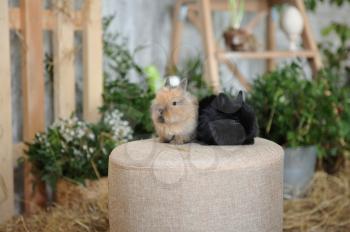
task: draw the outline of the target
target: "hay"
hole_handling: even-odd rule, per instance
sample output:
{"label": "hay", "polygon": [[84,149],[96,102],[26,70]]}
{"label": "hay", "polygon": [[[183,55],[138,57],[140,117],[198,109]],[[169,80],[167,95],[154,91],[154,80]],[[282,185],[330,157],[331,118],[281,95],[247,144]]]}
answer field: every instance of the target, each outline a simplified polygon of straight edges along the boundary
{"label": "hay", "polygon": [[[302,199],[285,201],[284,206],[285,215],[284,216],[284,232],[305,232],[346,232],[350,231],[350,164],[347,169],[335,176],[330,176],[322,172],[317,172],[309,193],[307,197]],[[44,212],[28,217],[18,216],[11,221],[4,225],[0,225],[0,232],[11,232],[71,232],[103,232],[108,231],[108,223],[107,194],[96,199],[86,202],[77,202],[70,207],[56,206]]]}
{"label": "hay", "polygon": [[328,175],[323,172],[317,172],[315,176],[309,193],[306,198],[295,200],[289,200],[284,202],[284,231],[289,232],[299,231],[302,232],[306,231],[311,232],[315,231],[320,232],[349,232],[350,230],[350,165],[347,165],[347,168],[337,175],[333,176]]}
{"label": "hay", "polygon": [[29,217],[18,216],[6,224],[0,226],[0,231],[3,232],[103,232],[108,231],[108,210],[107,206],[108,198],[106,194],[98,199],[85,202],[77,202],[69,207],[66,207],[58,205],[52,208]]}

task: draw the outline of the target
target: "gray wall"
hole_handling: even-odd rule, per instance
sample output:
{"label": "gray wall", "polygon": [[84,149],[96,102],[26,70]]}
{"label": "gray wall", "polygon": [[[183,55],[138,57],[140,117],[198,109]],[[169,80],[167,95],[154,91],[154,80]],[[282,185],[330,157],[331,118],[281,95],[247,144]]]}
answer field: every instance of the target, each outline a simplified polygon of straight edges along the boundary
{"label": "gray wall", "polygon": [[[160,68],[164,68],[165,59],[169,54],[169,45],[171,30],[171,9],[176,0],[104,0],[104,6],[103,11],[104,15],[114,14],[116,18],[111,29],[118,31],[123,35],[129,39],[128,45],[131,50],[139,46],[146,46],[146,49],[141,52],[137,55],[137,59],[144,65],[155,64]],[[315,13],[310,13],[309,17],[312,24],[312,28],[316,37],[317,41],[322,41],[320,30],[332,21],[346,22],[350,24],[350,19],[348,15],[350,11],[350,6],[340,8],[332,7],[326,4],[321,4]],[[202,49],[201,39],[199,34],[193,26],[187,23],[183,37],[181,59],[201,53]],[[262,61],[241,61],[237,63],[245,76],[250,79],[254,79],[257,75],[262,73],[265,67]],[[227,14],[216,13],[214,16],[214,23],[216,39],[222,43],[221,34],[225,27],[228,25]],[[287,48],[288,42],[284,34],[280,31],[278,31],[276,40],[279,48]],[[237,82],[233,81],[229,73],[224,71],[224,67],[221,67],[222,75],[225,85],[236,84],[237,88],[241,88]],[[260,43],[264,44],[265,30],[264,21],[258,27],[255,34]],[[252,15],[245,14],[245,22]]]}
{"label": "gray wall", "polygon": [[[161,70],[163,70],[169,55],[169,46],[171,31],[171,10],[176,0],[103,0],[103,15],[115,15],[115,20],[111,26],[110,30],[118,32],[128,40],[127,44],[130,50],[133,50],[140,46],[145,47],[134,56],[138,62],[144,66],[154,64]],[[20,83],[20,41],[18,36],[15,32],[11,32],[12,83],[12,93],[14,141],[20,141],[22,128],[22,111]],[[348,15],[350,11],[350,7],[348,6],[339,9],[325,4],[320,6],[315,14],[309,14],[314,32],[318,41],[322,39],[319,32],[321,28],[333,21],[345,22],[350,23],[350,19]],[[201,39],[197,30],[191,25],[186,23],[182,41],[181,52],[181,60],[199,55],[202,55],[202,48]],[[251,80],[255,78],[258,74],[262,73],[265,67],[263,61],[239,61],[238,64],[244,75]],[[46,84],[46,112],[47,126],[51,123],[53,119],[52,95],[53,96],[52,82],[47,77]],[[81,109],[82,70],[81,53],[78,53],[76,61],[77,91],[77,105],[80,113]],[[215,13],[214,20],[216,39],[221,42],[221,34],[224,29],[228,25],[227,14]],[[232,77],[222,65],[221,69],[222,77],[225,86],[233,87],[236,89],[242,88]],[[265,28],[264,23],[261,23],[257,29],[255,34],[259,41],[264,45]],[[281,31],[278,31],[277,37],[278,47],[283,48],[287,48],[287,40]],[[45,33],[45,52],[52,53],[51,33]],[[18,0],[9,0],[11,6],[18,6]],[[77,34],[76,39],[77,47],[81,42],[81,35]],[[252,16],[247,13],[245,21]],[[46,5],[51,5],[47,3],[54,0],[46,0]],[[77,0],[78,4],[84,0]]]}

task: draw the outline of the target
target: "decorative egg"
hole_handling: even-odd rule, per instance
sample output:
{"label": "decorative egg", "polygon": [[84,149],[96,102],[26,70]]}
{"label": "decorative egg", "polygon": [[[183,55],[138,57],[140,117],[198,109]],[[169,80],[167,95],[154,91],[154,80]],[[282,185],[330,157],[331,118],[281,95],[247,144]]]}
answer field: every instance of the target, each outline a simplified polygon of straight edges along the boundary
{"label": "decorative egg", "polygon": [[180,81],[180,77],[173,75],[175,76],[170,76],[168,77],[170,86],[172,87],[176,87],[180,85],[181,79]]}
{"label": "decorative egg", "polygon": [[297,42],[302,32],[304,27],[304,23],[303,18],[300,12],[296,7],[289,5],[283,10],[280,20],[281,27],[287,36],[290,42],[290,50],[296,50],[297,48]]}

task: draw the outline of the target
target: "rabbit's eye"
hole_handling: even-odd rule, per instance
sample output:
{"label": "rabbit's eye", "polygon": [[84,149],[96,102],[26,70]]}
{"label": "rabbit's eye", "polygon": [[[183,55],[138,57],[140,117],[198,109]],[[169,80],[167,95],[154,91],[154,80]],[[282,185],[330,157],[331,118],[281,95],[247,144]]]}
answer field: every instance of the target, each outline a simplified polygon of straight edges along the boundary
{"label": "rabbit's eye", "polygon": [[177,103],[175,100],[173,103],[172,101],[172,105],[175,105],[173,106],[177,105]]}

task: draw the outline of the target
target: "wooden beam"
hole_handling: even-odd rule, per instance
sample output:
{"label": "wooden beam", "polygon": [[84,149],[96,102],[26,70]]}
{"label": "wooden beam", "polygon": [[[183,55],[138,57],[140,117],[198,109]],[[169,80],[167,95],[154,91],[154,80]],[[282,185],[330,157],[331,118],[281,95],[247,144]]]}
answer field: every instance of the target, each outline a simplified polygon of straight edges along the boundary
{"label": "wooden beam", "polygon": [[[54,11],[47,10],[43,10],[42,13],[42,28],[45,30],[53,30],[55,27],[55,16],[53,12]],[[19,8],[10,8],[9,11],[10,24],[10,28],[13,29],[19,30],[22,28],[21,19],[21,12]],[[74,11],[76,12],[72,12],[72,16],[71,20],[74,26],[74,29],[78,30],[82,28],[82,12],[78,11]]]}
{"label": "wooden beam", "polygon": [[200,19],[198,15],[198,12],[190,10],[189,9],[187,17],[190,23],[194,25],[193,26],[197,28],[197,29],[201,34],[202,30],[202,28],[201,30],[202,25],[200,21]]}
{"label": "wooden beam", "polygon": [[[74,112],[75,108],[75,83],[74,60],[74,26],[71,20],[68,16],[66,12],[57,11],[55,14],[56,18],[55,23],[55,29],[53,34],[54,38],[54,109],[55,119],[63,118],[67,118]],[[57,1],[58,7],[63,7],[67,8],[69,15],[73,12],[72,1]],[[64,6],[63,4],[69,4]]]}
{"label": "wooden beam", "polygon": [[236,64],[233,63],[227,59],[224,59],[223,62],[238,80],[243,87],[248,91],[252,90],[251,89],[251,86],[247,81],[245,77],[243,75],[239,70]]}
{"label": "wooden beam", "polygon": [[[268,10],[268,6],[267,1],[249,0],[245,0],[245,10],[249,12],[265,11]],[[227,0],[211,0],[210,5],[211,3],[211,10],[214,11],[228,11],[229,9],[229,4]],[[200,7],[197,3],[189,3],[188,5],[190,9],[197,11],[199,11]]]}
{"label": "wooden beam", "polygon": [[0,191],[0,224],[6,220],[10,219],[14,212],[14,188],[13,184],[14,180],[13,176],[12,151],[12,137],[11,104],[11,82],[10,59],[10,42],[9,29],[8,6],[8,1],[0,1],[0,33],[1,37],[0,42],[0,49],[1,53],[0,60],[0,107],[1,111],[0,122]]}
{"label": "wooden beam", "polygon": [[253,32],[253,31],[256,27],[262,20],[266,15],[268,13],[265,11],[261,11],[263,12],[259,12],[255,15],[256,16],[252,18],[243,28],[247,31],[251,33]]}
{"label": "wooden beam", "polygon": [[251,52],[247,51],[243,52],[221,52],[217,53],[218,59],[226,59],[224,58],[233,59],[272,59],[283,58],[302,57],[309,58],[314,56],[314,52],[309,50],[304,50],[306,51],[267,51]]}
{"label": "wooden beam", "polygon": [[[42,0],[21,0],[21,22],[23,34],[23,47],[22,55],[23,59],[22,72],[22,84],[23,106],[23,137],[24,141],[31,141],[37,132],[45,131],[45,114],[44,110],[45,106],[44,98],[45,94],[44,85],[44,66],[43,62],[44,58],[43,43],[42,18]],[[37,209],[37,205],[44,207],[46,200],[43,187],[38,180],[34,178],[31,172],[31,166],[29,162],[26,162],[24,169],[24,202],[26,212],[31,213]],[[36,188],[33,193],[33,183],[36,182]]]}
{"label": "wooden beam", "polygon": [[316,74],[318,70],[322,68],[322,62],[316,42],[313,36],[311,25],[307,16],[307,13],[305,8],[304,1],[300,0],[293,0],[294,4],[295,4],[296,8],[298,8],[303,18],[304,24],[304,29],[302,35],[303,41],[306,48],[306,49],[310,49],[313,53],[313,55],[309,60],[312,69],[314,74]]}
{"label": "wooden beam", "polygon": [[[268,51],[274,51],[276,48],[276,26],[273,17],[273,13],[271,8],[268,13],[267,21],[266,36],[266,46]],[[275,67],[275,62],[272,58],[268,58],[267,61],[266,66],[267,64],[267,69],[268,71],[272,71]]]}
{"label": "wooden beam", "polygon": [[102,102],[103,81],[102,60],[103,59],[102,52],[102,36],[101,5],[103,3],[99,0],[86,0],[84,6],[83,46],[83,52],[84,78],[83,101],[83,112],[84,118],[88,121],[93,122],[99,120],[99,112],[98,108],[101,106]]}
{"label": "wooden beam", "polygon": [[200,17],[202,22],[202,35],[204,40],[205,56],[204,68],[205,70],[205,79],[209,82],[209,86],[212,87],[213,91],[216,93],[220,92],[221,86],[220,88],[220,83],[219,70],[218,63],[215,56],[216,51],[215,50],[215,44],[213,31],[211,9],[210,0],[199,0],[200,13]]}
{"label": "wooden beam", "polygon": [[22,142],[14,144],[13,143],[12,149],[13,165],[13,167],[16,167],[18,162],[18,159],[24,157],[25,153],[24,155],[24,149],[26,149],[26,145]]}
{"label": "wooden beam", "polygon": [[183,26],[183,23],[179,17],[179,16],[183,1],[182,0],[178,0],[175,4],[172,17],[172,31],[170,51],[170,56],[168,61],[167,68],[168,71],[172,71],[173,67],[178,63],[180,50],[181,44],[181,38]]}

